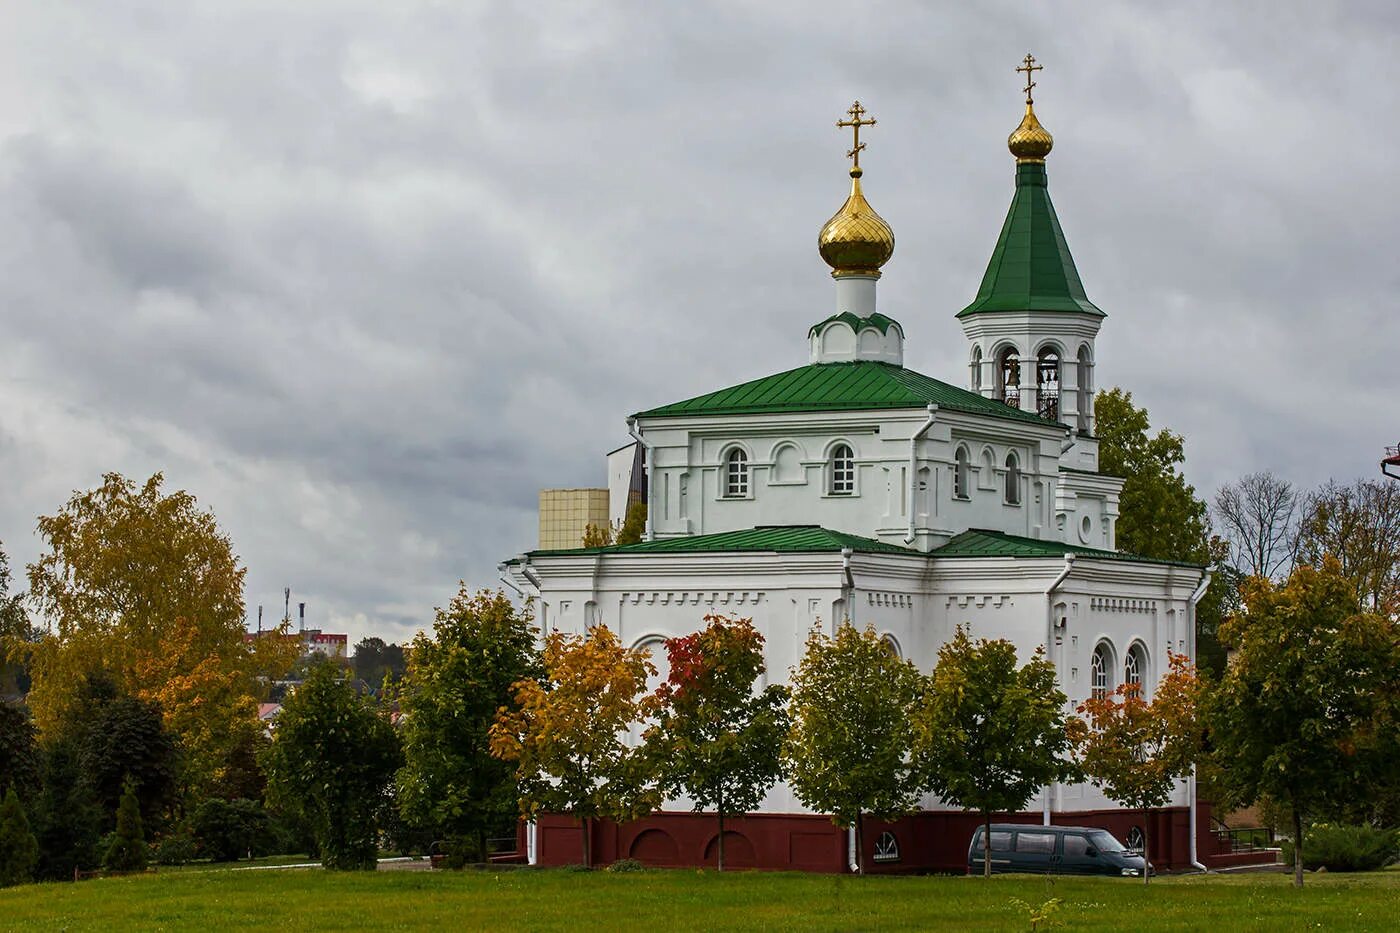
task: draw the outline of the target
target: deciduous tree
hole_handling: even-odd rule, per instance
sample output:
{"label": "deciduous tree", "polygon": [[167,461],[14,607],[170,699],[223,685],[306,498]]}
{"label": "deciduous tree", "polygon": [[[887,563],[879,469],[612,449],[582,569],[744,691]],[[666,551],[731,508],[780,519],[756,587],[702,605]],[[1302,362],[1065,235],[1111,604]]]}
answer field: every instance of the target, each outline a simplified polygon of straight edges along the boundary
{"label": "deciduous tree", "polygon": [[1356,590],[1335,558],[1327,557],[1319,568],[1301,563],[1281,585],[1256,576],[1244,583],[1243,610],[1223,627],[1222,636],[1235,653],[1223,679],[1208,700],[1208,723],[1225,803],[1246,806],[1266,797],[1291,809],[1295,848],[1295,884],[1301,887],[1305,824],[1310,818],[1339,811],[1355,794],[1364,792],[1387,743],[1385,698],[1397,692],[1397,629],[1394,621],[1360,610]]}
{"label": "deciduous tree", "polygon": [[1340,571],[1354,586],[1363,605],[1373,611],[1392,616],[1400,614],[1400,482],[1360,480],[1346,487],[1331,481],[1306,497],[1299,526],[1298,543],[1299,559],[1318,566],[1327,554],[1337,559]]}
{"label": "deciduous tree", "polygon": [[1263,576],[1272,579],[1291,568],[1296,542],[1296,516],[1299,496],[1292,484],[1267,471],[1250,474],[1220,488],[1214,498],[1212,513],[1230,547],[1230,561],[1242,576]]}
{"label": "deciduous tree", "polygon": [[260,693],[258,677],[269,666],[289,660],[283,638],[245,642],[243,590],[244,571],[211,512],[200,509],[193,496],[184,491],[164,492],[159,472],[141,485],[112,472],[96,489],[76,493],[56,514],[39,518],[38,527],[45,549],[28,570],[31,601],[50,624],[50,633],[32,647],[34,687],[28,699],[41,733],[55,732],[74,711],[78,689],[87,673],[107,670],[123,692],[158,701],[188,753],[189,783],[198,788],[214,782],[231,721],[256,713],[250,702]]}
{"label": "deciduous tree", "polygon": [[[1067,699],[1057,684],[1054,666],[1039,648],[1030,661],[1019,667],[1015,645],[1006,640],[974,640],[961,627],[941,649],[924,700],[915,717],[917,756],[925,784],[942,799],[962,808],[980,812],[984,825],[984,845],[990,846],[992,813],[1019,811],[1041,787],[1075,777],[1069,746],[1065,708]],[[990,857],[984,849],[984,874],[990,876]]]}
{"label": "deciduous tree", "polygon": [[42,761],[36,739],[36,731],[25,710],[16,704],[0,700],[0,792],[12,786],[26,803],[30,803],[39,792]]}
{"label": "deciduous tree", "polygon": [[419,632],[410,646],[408,667],[399,696],[405,717],[402,729],[405,762],[396,779],[402,815],[413,825],[430,828],[453,840],[456,850],[471,842],[479,859],[486,859],[486,837],[512,826],[518,811],[519,790],[513,765],[491,754],[490,732],[499,710],[515,708],[516,685],[524,681],[538,682],[544,675],[530,609],[518,610],[503,593],[482,590],[472,594],[464,584],[446,609],[437,609],[432,635]]}
{"label": "deciduous tree", "polygon": [[[1167,804],[1177,783],[1189,773],[1200,747],[1201,732],[1197,715],[1201,686],[1189,661],[1184,655],[1169,654],[1169,670],[1160,680],[1150,701],[1143,698],[1141,684],[1121,684],[1113,693],[1088,699],[1077,708],[1084,719],[1071,719],[1070,733],[1086,776],[1105,791],[1109,798],[1143,813],[1144,859],[1150,859],[1151,809]],[[1144,884],[1149,883],[1150,871],[1144,871]]]}
{"label": "deciduous tree", "polygon": [[9,694],[24,694],[29,690],[28,657],[31,646],[37,635],[32,628],[25,610],[23,594],[10,594],[11,574],[7,556],[0,542],[0,699]]}
{"label": "deciduous tree", "polygon": [[788,729],[786,688],[776,684],[757,689],[757,681],[764,672],[763,638],[750,620],[711,614],[705,617],[705,628],[690,635],[665,641],[670,673],[657,692],[663,703],[656,726],[647,735],[648,746],[660,765],[663,784],[669,792],[684,792],[694,800],[694,810],[713,809],[718,818],[718,869],[724,870],[725,817],[755,809],[781,774],[780,748]]}
{"label": "deciduous tree", "polygon": [[924,680],[911,663],[902,660],[871,626],[859,630],[847,621],[839,625],[833,638],[814,629],[808,636],[805,652],[791,678],[791,727],[783,751],[792,788],[803,804],[814,811],[830,813],[837,826],[856,829],[857,869],[864,872],[864,818],[893,819],[908,812],[916,804],[921,792],[911,757],[913,738],[912,718]]}
{"label": "deciduous tree", "polygon": [[571,813],[580,820],[584,865],[591,865],[590,822],[597,817],[623,821],[642,816],[659,805],[661,796],[643,748],[626,745],[622,737],[632,725],[645,721],[657,711],[658,698],[646,692],[647,678],[656,671],[643,650],[626,648],[606,626],[595,626],[582,636],[553,632],[545,637],[543,653],[544,681],[527,678],[514,685],[515,709],[502,707],[491,730],[491,753],[517,764],[521,813],[529,819],[545,811]]}
{"label": "deciduous tree", "polygon": [[133,696],[117,694],[110,683],[91,679],[84,693],[82,723],[76,727],[83,780],[92,791],[94,799],[105,814],[104,823],[108,828],[128,785],[135,795],[144,824],[153,828],[159,827],[176,798],[178,753],[174,739],[165,728],[160,708]]}
{"label": "deciduous tree", "polygon": [[389,786],[402,759],[398,738],[388,720],[367,699],[356,694],[345,681],[340,667],[329,661],[314,666],[303,683],[283,703],[273,741],[264,758],[270,803],[310,826],[327,870],[372,870],[376,867],[378,815],[388,798]]}

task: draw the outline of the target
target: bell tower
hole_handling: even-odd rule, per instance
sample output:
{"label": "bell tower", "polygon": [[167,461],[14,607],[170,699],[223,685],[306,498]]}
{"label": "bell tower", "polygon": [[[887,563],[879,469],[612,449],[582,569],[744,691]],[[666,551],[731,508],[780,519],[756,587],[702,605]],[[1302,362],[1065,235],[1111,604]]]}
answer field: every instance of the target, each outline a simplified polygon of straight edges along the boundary
{"label": "bell tower", "polygon": [[1033,104],[1034,73],[1042,68],[1029,53],[1016,71],[1025,73],[1025,114],[1007,142],[1016,164],[1015,189],[1010,207],[975,299],[957,315],[969,342],[969,389],[1066,425],[1078,444],[1093,448],[1094,341],[1105,314],[1087,298],[1048,192],[1046,161],[1054,139],[1038,120]]}

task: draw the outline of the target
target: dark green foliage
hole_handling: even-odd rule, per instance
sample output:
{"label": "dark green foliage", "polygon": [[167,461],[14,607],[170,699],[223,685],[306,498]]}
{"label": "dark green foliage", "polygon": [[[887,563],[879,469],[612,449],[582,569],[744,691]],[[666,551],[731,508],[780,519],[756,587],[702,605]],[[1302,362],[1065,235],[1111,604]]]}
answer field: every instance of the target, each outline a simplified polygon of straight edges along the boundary
{"label": "dark green foliage", "polygon": [[38,861],[38,845],[15,790],[11,786],[0,803],[0,887],[27,883],[33,880]]}
{"label": "dark green foliage", "polygon": [[618,860],[612,863],[607,867],[606,871],[614,873],[622,873],[637,872],[645,870],[645,865],[641,862],[634,859],[627,858]]}
{"label": "dark green foliage", "polygon": [[[1318,824],[1308,829],[1304,859],[1304,869],[1313,870],[1324,868],[1329,872],[1349,872],[1374,871],[1400,860],[1400,832],[1365,826]],[[1292,865],[1295,852],[1291,841],[1284,841],[1284,861]]]}
{"label": "dark green foliage", "polygon": [[216,787],[219,796],[232,800],[241,799],[261,801],[265,795],[266,779],[259,759],[271,742],[264,729],[247,729],[232,747],[227,757],[224,772]]}
{"label": "dark green foliage", "polygon": [[98,864],[97,846],[101,814],[82,775],[76,741],[70,738],[62,738],[49,747],[44,762],[42,787],[36,804],[34,826],[40,849],[38,876],[41,880],[72,880],[75,870],[90,870]]}
{"label": "dark green foliage", "polygon": [[315,837],[324,867],[335,870],[373,870],[376,866],[378,835],[377,818],[387,799],[389,784],[401,759],[398,738],[386,718],[346,683],[336,665],[326,662],[313,667],[307,678],[283,704],[273,742],[264,759],[269,799],[276,807],[307,822]]}
{"label": "dark green foliage", "polygon": [[484,859],[485,838],[512,834],[520,810],[515,766],[490,754],[489,731],[500,708],[516,706],[512,687],[519,681],[541,678],[543,671],[530,614],[516,609],[503,593],[483,591],[473,594],[463,586],[447,608],[437,611],[432,634],[420,633],[414,639],[400,698],[405,717],[403,725],[404,765],[397,775],[396,793],[404,820],[409,826],[432,831],[433,838],[452,838],[452,857]]}
{"label": "dark green foliage", "polygon": [[38,794],[41,781],[41,758],[35,735],[35,729],[25,710],[16,705],[0,700],[0,793],[8,787],[13,787],[22,800],[28,803]]}
{"label": "dark green foliage", "polygon": [[387,682],[396,683],[403,677],[406,667],[405,647],[401,645],[389,643],[378,637],[368,637],[363,639],[355,646],[352,661],[355,676],[376,690]]}
{"label": "dark green foliage", "polygon": [[183,865],[193,861],[196,856],[196,846],[193,837],[186,831],[182,829],[163,836],[155,845],[154,861],[159,865],[174,866]]}
{"label": "dark green foliage", "polygon": [[634,544],[640,542],[645,532],[647,513],[647,506],[645,502],[639,500],[629,504],[623,523],[617,534],[614,544],[619,545]]}
{"label": "dark green foliage", "polygon": [[147,826],[161,825],[166,809],[175,798],[177,757],[175,742],[164,726],[160,708],[134,697],[124,695],[98,701],[81,743],[81,763],[84,775],[98,803],[108,815],[114,812],[126,790],[127,778],[132,781],[142,820]]}
{"label": "dark green foliage", "polygon": [[224,862],[268,854],[272,844],[270,821],[260,802],[244,799],[227,800],[212,798],[202,802],[191,817],[190,827],[199,855],[215,862]]}
{"label": "dark green foliage", "polygon": [[134,779],[124,781],[124,787],[117,810],[116,827],[105,847],[102,864],[105,870],[117,872],[132,872],[145,870],[148,862],[149,854],[144,835],[137,793],[137,785]]}

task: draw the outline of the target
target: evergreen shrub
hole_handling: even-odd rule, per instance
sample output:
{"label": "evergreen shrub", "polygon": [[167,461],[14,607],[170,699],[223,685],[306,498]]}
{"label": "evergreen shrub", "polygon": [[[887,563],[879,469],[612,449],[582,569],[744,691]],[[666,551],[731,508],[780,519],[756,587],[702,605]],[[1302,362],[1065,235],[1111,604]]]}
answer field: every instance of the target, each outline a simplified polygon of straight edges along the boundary
{"label": "evergreen shrub", "polygon": [[38,862],[38,845],[13,786],[10,786],[0,806],[0,887],[29,883],[34,879],[34,872]]}
{"label": "evergreen shrub", "polygon": [[[1329,872],[1357,872],[1378,870],[1400,859],[1400,831],[1377,829],[1367,825],[1317,824],[1308,829],[1304,837],[1303,867],[1313,871],[1323,867]],[[1282,845],[1285,863],[1292,864],[1294,860],[1294,846],[1287,841]]]}
{"label": "evergreen shrub", "polygon": [[116,829],[105,842],[103,857],[103,868],[109,871],[122,872],[142,871],[147,867],[149,855],[143,832],[138,799],[134,780],[128,778],[125,782],[116,817]]}

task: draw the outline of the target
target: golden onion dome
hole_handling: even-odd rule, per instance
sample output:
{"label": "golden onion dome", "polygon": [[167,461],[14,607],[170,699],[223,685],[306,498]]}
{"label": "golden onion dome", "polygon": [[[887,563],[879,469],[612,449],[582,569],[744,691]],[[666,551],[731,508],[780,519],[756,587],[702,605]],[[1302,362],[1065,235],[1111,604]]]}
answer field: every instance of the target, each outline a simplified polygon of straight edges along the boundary
{"label": "golden onion dome", "polygon": [[842,206],[823,226],[819,235],[819,251],[822,257],[833,270],[833,277],[861,275],[879,277],[881,268],[892,256],[895,243],[893,231],[887,222],[877,214],[864,197],[860,182],[862,171],[858,166],[851,169],[852,186],[850,195]]}
{"label": "golden onion dome", "polygon": [[1018,163],[1043,163],[1053,146],[1053,137],[1039,122],[1034,112],[1032,103],[1028,101],[1023,119],[1017,129],[1011,133],[1008,139],[1008,146]]}

